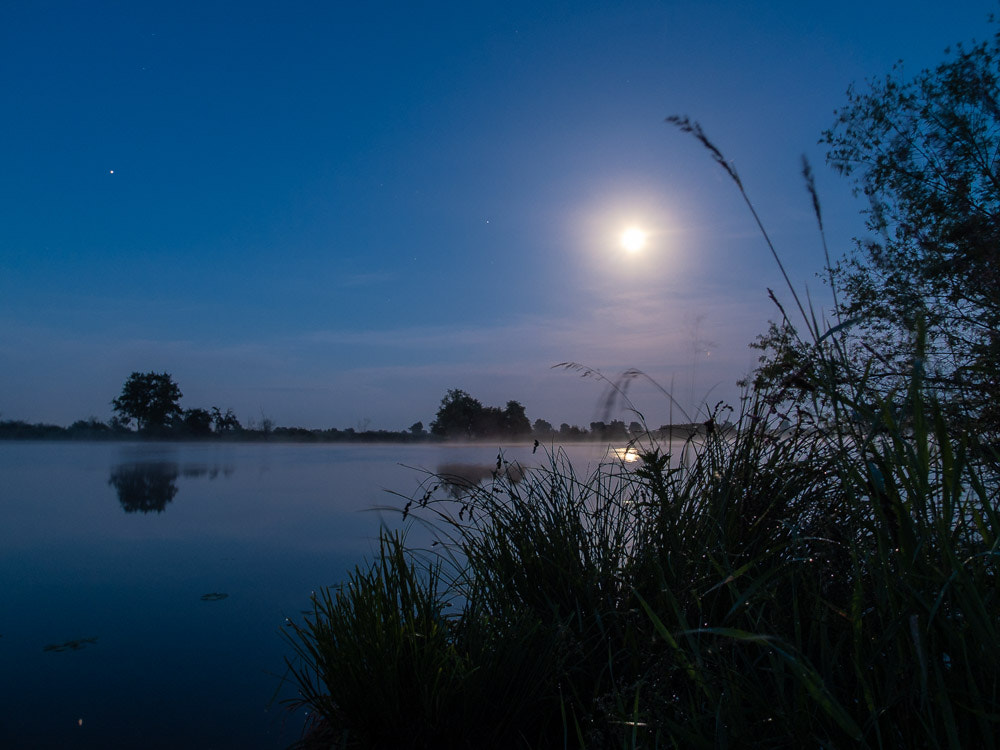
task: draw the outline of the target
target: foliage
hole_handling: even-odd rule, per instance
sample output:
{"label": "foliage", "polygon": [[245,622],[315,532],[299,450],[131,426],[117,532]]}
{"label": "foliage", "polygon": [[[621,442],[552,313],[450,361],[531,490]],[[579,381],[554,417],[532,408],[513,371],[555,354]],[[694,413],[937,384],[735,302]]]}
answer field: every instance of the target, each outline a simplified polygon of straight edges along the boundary
{"label": "foliage", "polygon": [[182,424],[184,431],[193,436],[203,436],[210,435],[212,431],[213,416],[211,412],[201,408],[186,409],[183,414]]}
{"label": "foliage", "polygon": [[602,421],[590,422],[590,430],[591,434],[600,439],[606,441],[620,441],[627,440],[629,436],[628,430],[624,422],[620,420],[612,420],[609,424]]}
{"label": "foliage", "polygon": [[515,400],[508,401],[504,409],[485,406],[462,389],[450,389],[442,400],[435,419],[429,428],[432,434],[441,437],[470,440],[494,437],[520,438],[531,434],[531,424],[525,413],[525,407]]}
{"label": "foliage", "polygon": [[299,697],[291,701],[292,707],[307,706],[311,712],[303,747],[357,746],[383,748],[413,747],[496,748],[534,747],[521,722],[529,716],[536,723],[537,700],[548,675],[546,653],[537,651],[533,629],[508,623],[506,641],[499,642],[490,637],[488,622],[481,620],[456,620],[449,616],[440,563],[421,563],[407,550],[399,533],[381,533],[378,554],[369,567],[359,566],[343,586],[313,594],[313,611],[301,625],[291,622],[288,638],[298,658],[288,660],[289,671],[299,687]]}
{"label": "foliage", "polygon": [[999,36],[991,42],[956,48],[946,61],[907,80],[900,64],[884,79],[870,82],[866,90],[849,89],[847,104],[839,110],[836,125],[825,133],[829,164],[854,180],[856,189],[870,200],[866,223],[877,239],[858,243],[852,256],[836,268],[835,278],[841,298],[840,315],[860,319],[868,351],[878,351],[876,375],[885,379],[887,387],[900,387],[914,355],[913,344],[918,323],[926,325],[926,383],[981,428],[1000,430],[1000,211],[1000,41]]}
{"label": "foliage", "polygon": [[232,409],[228,409],[223,414],[218,407],[212,407],[211,415],[215,430],[215,432],[221,434],[234,433],[242,431],[242,426],[235,415]]}
{"label": "foliage", "polygon": [[122,418],[130,421],[135,420],[140,431],[149,431],[163,428],[169,424],[171,420],[181,418],[182,411],[178,403],[182,395],[178,386],[169,374],[151,372],[145,373],[133,372],[126,381],[119,396],[112,401],[113,408]]}
{"label": "foliage", "polygon": [[503,412],[502,422],[504,434],[511,436],[525,436],[531,433],[532,429],[531,424],[525,413],[525,407],[517,401],[510,399],[507,403]]}
{"label": "foliage", "polygon": [[445,437],[460,437],[471,438],[475,433],[477,416],[484,410],[482,403],[464,391],[457,389],[450,389],[442,400],[435,419],[431,424],[430,429],[432,434]]}
{"label": "foliage", "polygon": [[532,433],[537,439],[544,440],[550,440],[555,433],[555,430],[552,424],[546,420],[540,418],[535,420],[532,426]]}

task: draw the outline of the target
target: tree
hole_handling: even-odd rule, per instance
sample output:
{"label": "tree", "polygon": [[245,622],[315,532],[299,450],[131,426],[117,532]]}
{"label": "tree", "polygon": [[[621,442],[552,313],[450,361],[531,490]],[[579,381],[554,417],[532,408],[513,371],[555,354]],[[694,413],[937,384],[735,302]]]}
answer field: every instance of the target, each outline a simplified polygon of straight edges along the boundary
{"label": "tree", "polygon": [[223,414],[218,407],[212,407],[212,419],[214,424],[215,432],[219,434],[240,432],[243,428],[232,409],[228,409]]}
{"label": "tree", "polygon": [[205,436],[211,434],[211,430],[213,418],[212,414],[207,410],[200,408],[192,408],[184,411],[183,418],[183,424],[185,431],[194,436]]}
{"label": "tree", "polygon": [[496,436],[522,437],[531,433],[531,424],[525,413],[525,407],[516,401],[508,401],[505,409],[484,405],[464,391],[452,388],[443,398],[435,419],[430,426],[431,433],[438,436],[465,439],[477,439]]}
{"label": "tree", "polygon": [[525,407],[517,401],[511,400],[507,402],[503,415],[503,421],[504,433],[511,437],[520,437],[530,434],[532,429],[531,424],[526,415]]}
{"label": "tree", "polygon": [[550,439],[553,435],[555,431],[553,425],[546,420],[538,418],[533,424],[532,431],[535,437],[541,440]]}
{"label": "tree", "polygon": [[927,350],[920,363],[928,384],[968,419],[994,431],[1000,426],[1000,89],[1000,34],[991,42],[956,48],[945,62],[906,81],[898,65],[885,79],[870,83],[867,91],[849,90],[847,105],[838,111],[836,125],[824,134],[830,165],[854,181],[856,190],[870,199],[866,224],[878,239],[857,243],[853,254],[833,270],[841,318],[860,320],[857,339],[874,352],[886,389],[897,385],[913,367],[918,337]]}
{"label": "tree", "polygon": [[572,426],[567,423],[561,423],[560,425],[559,432],[560,438],[564,440],[569,439],[580,439],[586,436],[586,431],[575,425]]}
{"label": "tree", "polygon": [[181,417],[182,411],[178,403],[182,396],[180,389],[168,373],[145,373],[133,372],[125,382],[120,395],[111,402],[115,410],[126,423],[135,420],[140,431],[147,431],[164,428],[172,421]]}
{"label": "tree", "polygon": [[617,441],[622,441],[627,440],[629,436],[627,428],[624,422],[620,420],[613,420],[607,427],[604,433],[604,438],[608,440]]}
{"label": "tree", "polygon": [[483,410],[483,405],[464,391],[459,389],[450,389],[442,400],[435,419],[431,424],[430,429],[431,433],[437,436],[470,439],[475,436],[478,418]]}

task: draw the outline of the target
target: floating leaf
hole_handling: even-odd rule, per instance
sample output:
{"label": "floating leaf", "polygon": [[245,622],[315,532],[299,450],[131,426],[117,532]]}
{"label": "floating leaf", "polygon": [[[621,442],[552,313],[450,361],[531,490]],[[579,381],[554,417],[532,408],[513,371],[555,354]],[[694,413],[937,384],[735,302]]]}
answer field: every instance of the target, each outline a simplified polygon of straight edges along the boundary
{"label": "floating leaf", "polygon": [[87,645],[96,644],[98,639],[94,637],[85,638],[70,640],[60,644],[49,644],[43,647],[43,651],[50,652],[61,652],[69,650],[75,651],[83,648]]}

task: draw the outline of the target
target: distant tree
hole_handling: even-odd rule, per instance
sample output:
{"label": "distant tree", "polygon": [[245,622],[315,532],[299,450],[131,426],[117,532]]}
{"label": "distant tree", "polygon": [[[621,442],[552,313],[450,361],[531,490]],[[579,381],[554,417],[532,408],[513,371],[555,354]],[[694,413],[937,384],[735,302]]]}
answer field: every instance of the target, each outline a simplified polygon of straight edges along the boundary
{"label": "distant tree", "polygon": [[529,435],[532,429],[531,424],[526,415],[524,406],[514,399],[507,402],[503,415],[504,433],[510,437],[519,437]]}
{"label": "distant tree", "polygon": [[645,434],[646,430],[640,422],[636,421],[632,421],[628,427],[628,431],[630,436],[635,437]]}
{"label": "distant tree", "polygon": [[274,428],[274,421],[268,416],[261,411],[261,417],[259,425],[260,431],[264,433],[265,436],[270,434]]}
{"label": "distant tree", "polygon": [[124,383],[121,394],[111,402],[115,410],[126,423],[134,419],[140,432],[163,428],[183,414],[178,402],[183,395],[178,386],[169,374],[151,372],[145,373],[133,372]]}
{"label": "distant tree", "polygon": [[480,416],[484,406],[477,400],[461,389],[450,389],[442,400],[435,419],[431,424],[430,430],[432,434],[444,437],[458,437],[470,439],[475,435],[477,427],[477,420]]}
{"label": "distant tree", "polygon": [[523,437],[531,433],[531,424],[526,415],[524,406],[516,401],[508,401],[505,409],[484,405],[464,391],[452,388],[443,398],[435,419],[431,424],[431,433],[443,437],[467,439],[475,439],[500,436],[507,437]]}
{"label": "distant tree", "polygon": [[184,411],[182,421],[184,431],[193,436],[203,436],[211,434],[212,430],[213,416],[209,411],[201,408],[192,408]]}
{"label": "distant tree", "polygon": [[623,440],[627,440],[629,436],[628,431],[624,422],[620,420],[613,420],[607,427],[604,433],[604,439],[616,441]]}
{"label": "distant tree", "polygon": [[412,436],[417,437],[422,437],[425,433],[424,426],[422,421],[418,421],[409,427],[409,431]]}
{"label": "distant tree", "polygon": [[487,406],[482,406],[474,419],[471,437],[476,438],[483,438],[491,436],[507,435],[505,413],[497,407]]}
{"label": "distant tree", "polygon": [[572,426],[567,423],[561,423],[559,430],[560,439],[580,439],[586,437],[586,431],[575,425]]}
{"label": "distant tree", "polygon": [[103,422],[95,416],[91,416],[86,420],[78,420],[71,425],[67,431],[72,434],[77,434],[89,437],[99,436],[111,432],[112,428],[107,423]]}
{"label": "distant tree", "polygon": [[546,439],[551,438],[555,431],[551,423],[543,419],[536,419],[532,427],[532,432],[537,439]]}
{"label": "distant tree", "polygon": [[1000,34],[988,42],[946,51],[947,60],[908,79],[899,65],[884,79],[871,81],[864,90],[849,89],[847,105],[839,110],[835,126],[825,133],[829,164],[854,181],[855,189],[870,200],[866,223],[876,239],[857,243],[853,255],[834,270],[842,319],[857,321],[851,334],[859,352],[878,352],[864,360],[873,368],[867,376],[886,391],[901,386],[918,362],[926,381],[951,407],[985,428],[1000,432],[1000,48]]}
{"label": "distant tree", "polygon": [[120,415],[116,414],[111,417],[107,422],[108,426],[111,431],[120,433],[129,431],[129,424],[130,420],[128,418],[124,418]]}
{"label": "distant tree", "polygon": [[219,434],[228,434],[242,431],[242,426],[235,415],[232,409],[228,409],[223,414],[218,407],[212,407],[212,419],[214,424],[215,432]]}

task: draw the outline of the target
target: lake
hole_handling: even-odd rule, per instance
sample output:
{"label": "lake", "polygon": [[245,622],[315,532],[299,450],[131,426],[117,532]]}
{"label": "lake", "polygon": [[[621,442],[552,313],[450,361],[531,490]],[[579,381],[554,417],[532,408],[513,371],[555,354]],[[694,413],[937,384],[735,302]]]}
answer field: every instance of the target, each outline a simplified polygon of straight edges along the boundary
{"label": "lake", "polygon": [[[290,647],[281,635],[287,618],[300,621],[313,590],[340,582],[350,568],[370,555],[381,523],[398,529],[403,501],[388,491],[411,495],[429,472],[447,465],[493,465],[498,454],[496,445],[461,445],[0,442],[0,673],[4,676],[0,714],[0,748],[283,748],[298,738],[303,721],[278,703],[294,691],[281,681]],[[566,448],[579,474],[606,457],[606,447],[585,443]],[[528,445],[505,446],[504,457],[534,467],[547,460]]]}

